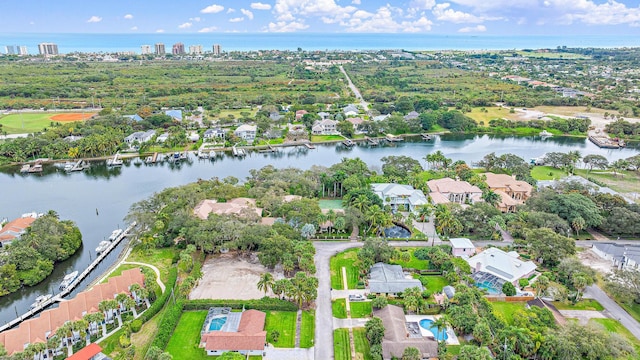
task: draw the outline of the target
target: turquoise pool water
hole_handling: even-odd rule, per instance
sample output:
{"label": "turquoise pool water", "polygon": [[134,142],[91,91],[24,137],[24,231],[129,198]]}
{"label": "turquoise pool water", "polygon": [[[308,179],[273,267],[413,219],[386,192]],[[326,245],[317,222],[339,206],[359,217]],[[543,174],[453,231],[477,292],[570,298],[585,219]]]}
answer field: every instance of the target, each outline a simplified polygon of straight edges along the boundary
{"label": "turquoise pool water", "polygon": [[495,288],[490,282],[485,281],[483,282],[479,282],[475,284],[478,288],[487,290],[487,293],[491,295],[499,295],[503,292],[501,291],[503,290]]}
{"label": "turquoise pool water", "polygon": [[225,316],[226,317],[221,317],[213,318],[210,323],[209,326],[209,331],[219,331],[227,321],[227,317]]}
{"label": "turquoise pool water", "polygon": [[433,325],[434,321],[429,319],[424,319],[419,322],[420,326],[424,329],[431,331],[434,335],[437,341],[444,341],[448,339],[448,334],[447,336],[446,330],[443,329],[439,332],[437,327]]}

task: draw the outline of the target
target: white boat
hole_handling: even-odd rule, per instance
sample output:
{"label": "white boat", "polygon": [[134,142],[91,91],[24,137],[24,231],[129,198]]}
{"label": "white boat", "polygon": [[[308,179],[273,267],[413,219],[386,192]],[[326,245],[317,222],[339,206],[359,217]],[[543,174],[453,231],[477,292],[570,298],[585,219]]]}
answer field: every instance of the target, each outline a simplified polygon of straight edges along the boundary
{"label": "white boat", "polygon": [[96,249],[95,249],[98,254],[102,253],[104,251],[110,246],[111,242],[107,241],[101,241]]}
{"label": "white boat", "polygon": [[77,277],[79,273],[78,271],[73,271],[73,272],[66,275],[65,276],[62,281],[59,288],[61,291],[66,289]]}
{"label": "white boat", "polygon": [[545,130],[544,130],[538,134],[540,135],[538,136],[545,137],[552,137],[553,135],[553,134]]}
{"label": "white boat", "polygon": [[123,230],[121,229],[117,229],[113,231],[108,240],[110,241],[110,242],[115,240],[121,233],[122,235]]}
{"label": "white boat", "polygon": [[29,307],[32,309],[36,308],[39,306],[43,303],[52,298],[52,296],[51,294],[47,294],[45,295],[41,295],[36,298],[34,303]]}
{"label": "white boat", "polygon": [[111,158],[107,159],[107,166],[114,167],[118,167],[123,165],[123,160],[119,158],[119,153],[116,153],[113,158]]}

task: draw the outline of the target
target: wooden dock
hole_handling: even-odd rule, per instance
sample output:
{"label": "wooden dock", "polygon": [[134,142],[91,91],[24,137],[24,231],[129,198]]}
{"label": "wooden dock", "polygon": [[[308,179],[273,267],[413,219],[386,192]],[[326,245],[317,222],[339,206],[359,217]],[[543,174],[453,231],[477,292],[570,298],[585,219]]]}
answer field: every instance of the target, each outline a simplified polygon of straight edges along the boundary
{"label": "wooden dock", "polygon": [[309,143],[304,143],[304,146],[308,149],[315,149],[315,146]]}
{"label": "wooden dock", "polygon": [[421,136],[423,140],[428,141],[432,140],[432,138],[431,134],[423,133],[422,132]]}
{"label": "wooden dock", "polygon": [[88,168],[89,168],[89,164],[83,160],[81,159],[79,160],[73,164],[71,168],[70,168],[65,171],[72,172],[82,171],[84,170]]}
{"label": "wooden dock", "polygon": [[232,154],[237,157],[242,157],[246,156],[246,153],[244,149],[238,148],[235,144],[232,148]]}
{"label": "wooden dock", "polygon": [[264,153],[274,153],[278,151],[278,149],[277,149],[270,144],[268,142],[266,149],[262,149],[257,152]]}
{"label": "wooden dock", "polygon": [[30,310],[13,320],[1,326],[0,327],[0,332],[11,328],[17,325],[42,311],[54,303],[62,301],[64,297],[70,294],[102,261],[109,253],[115,249],[118,244],[122,241],[135,226],[137,222],[134,222],[117,237],[113,240],[108,248],[98,255],[98,257],[82,272],[76,277],[76,279],[63,290],[51,298],[41,303],[36,307]]}
{"label": "wooden dock", "polygon": [[371,146],[378,146],[379,144],[379,140],[374,138],[370,138],[366,136],[364,138],[368,145],[369,144]]}

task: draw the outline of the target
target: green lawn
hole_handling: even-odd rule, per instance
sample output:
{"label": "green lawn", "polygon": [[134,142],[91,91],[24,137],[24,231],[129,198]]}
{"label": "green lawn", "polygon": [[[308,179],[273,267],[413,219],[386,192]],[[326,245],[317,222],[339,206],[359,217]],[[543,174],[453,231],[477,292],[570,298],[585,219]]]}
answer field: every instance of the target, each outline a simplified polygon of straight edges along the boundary
{"label": "green lawn", "polygon": [[[276,347],[285,348],[291,348],[295,347],[296,319],[297,315],[296,312],[268,311],[266,317],[265,329],[267,330],[267,341]],[[274,343],[272,340],[272,334],[275,329],[280,333],[278,341]]]}
{"label": "green lawn", "polygon": [[617,174],[614,174],[610,171],[594,170],[590,172],[580,169],[576,169],[575,173],[585,178],[592,178],[599,182],[604,184],[614,190],[623,193],[638,192],[638,184],[640,181],[640,172],[634,171],[622,171]]}
{"label": "green lawn", "polygon": [[345,139],[342,136],[338,135],[312,135],[311,138],[311,142],[315,143],[319,142],[336,141],[341,141]]}
{"label": "green lawn", "polygon": [[428,291],[431,293],[441,292],[444,286],[448,285],[449,283],[443,276],[437,275],[420,275],[414,274],[414,278],[416,278],[420,280]]}
{"label": "green lawn", "polygon": [[348,329],[335,329],[334,332],[334,360],[351,360],[351,354],[349,337],[349,333]]}
{"label": "green lawn", "polygon": [[515,311],[525,308],[526,302],[491,302],[495,313],[501,314],[507,323],[512,324],[513,322],[513,315]]}
{"label": "green lawn", "polygon": [[554,302],[553,305],[559,310],[583,310],[600,311],[604,310],[603,306],[595,300],[591,299],[583,299],[574,305],[570,303],[560,302]]}
{"label": "green lawn", "polygon": [[315,326],[315,314],[312,310],[310,311],[303,311],[302,316],[301,330],[300,339],[300,348],[308,348],[314,346]]}
{"label": "green lawn", "polygon": [[635,320],[640,322],[640,304],[632,303],[634,304],[629,304],[624,302],[618,301],[616,301],[619,305],[625,309]]}
{"label": "green lawn", "polygon": [[360,354],[362,360],[373,360],[370,352],[370,345],[368,340],[366,337],[366,332],[365,328],[354,328],[353,331],[355,347],[356,354]]}
{"label": "green lawn", "polygon": [[[1,131],[5,131],[9,134],[28,133],[39,132],[46,128],[51,127],[51,123],[54,122],[51,117],[59,113],[51,113],[45,112],[43,113],[34,113],[12,114],[0,117],[0,124],[2,124]],[[89,113],[85,114],[87,119],[93,114]]]}
{"label": "green lawn", "polygon": [[342,319],[346,319],[347,318],[346,307],[346,300],[344,299],[337,299],[333,301],[332,302],[332,313],[334,317]]}
{"label": "green lawn", "polygon": [[357,253],[360,249],[351,249],[338,254],[331,258],[330,262],[331,280],[331,285],[333,289],[342,290],[344,289],[342,277],[342,266],[346,267],[347,277],[347,285],[349,289],[355,289],[358,281],[358,269],[353,265],[357,258]]}
{"label": "green lawn", "polygon": [[633,345],[636,350],[636,352],[640,353],[640,341],[626,328],[618,321],[613,319],[591,319],[588,321],[598,323],[604,326],[606,330],[616,333],[626,338]]}
{"label": "green lawn", "polygon": [[567,173],[560,169],[549,166],[534,166],[531,170],[531,175],[534,179],[539,180],[552,180],[567,177]]}
{"label": "green lawn", "polygon": [[409,261],[405,262],[399,260],[395,260],[390,263],[395,264],[402,266],[404,268],[411,268],[419,270],[424,270],[428,268],[428,260],[420,260],[414,256],[414,252],[418,248],[398,248],[402,252],[407,252],[411,255],[411,259]]}
{"label": "green lawn", "polygon": [[319,207],[322,209],[332,209],[334,210],[339,209],[343,209],[343,207],[342,200],[319,200]]}
{"label": "green lawn", "polygon": [[113,271],[108,277],[104,279],[101,283],[105,283],[109,281],[107,280],[112,277],[119,276],[123,271],[135,268],[140,268],[141,266],[140,265],[126,264],[122,264]]}
{"label": "green lawn", "polygon": [[161,276],[161,280],[164,282],[168,281],[169,270],[172,266],[172,262],[175,252],[175,248],[165,248],[157,249],[143,250],[136,246],[127,259],[127,261],[147,263],[155,266],[159,269]]}
{"label": "green lawn", "polygon": [[354,318],[363,318],[370,317],[372,314],[372,309],[371,302],[350,302],[351,313],[351,317]]}
{"label": "green lawn", "polygon": [[204,310],[202,311],[188,311],[183,313],[170,340],[166,347],[165,351],[171,354],[174,358],[195,359],[208,359],[205,349],[199,347],[201,330],[208,311]]}
{"label": "green lawn", "polygon": [[118,352],[122,349],[119,344],[119,338],[124,332],[123,328],[118,330],[111,335],[98,344],[103,348],[103,354],[111,355]]}
{"label": "green lawn", "polygon": [[[484,125],[487,126],[490,120],[503,118],[513,120],[517,119],[516,114],[511,114],[508,109],[500,107],[483,107],[485,108],[478,107],[474,107],[471,112],[466,114],[468,116],[474,120],[479,123],[480,121],[484,122]],[[485,109],[484,111],[481,109]]]}

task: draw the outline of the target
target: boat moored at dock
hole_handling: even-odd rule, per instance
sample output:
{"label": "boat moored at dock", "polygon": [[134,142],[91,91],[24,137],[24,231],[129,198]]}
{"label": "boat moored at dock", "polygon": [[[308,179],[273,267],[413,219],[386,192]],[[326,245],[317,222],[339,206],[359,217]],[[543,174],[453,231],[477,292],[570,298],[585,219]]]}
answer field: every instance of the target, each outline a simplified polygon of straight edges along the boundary
{"label": "boat moored at dock", "polygon": [[109,241],[101,241],[96,249],[95,249],[98,254],[99,254],[105,251],[111,244],[111,242]]}
{"label": "boat moored at dock", "polygon": [[65,290],[76,278],[78,276],[79,272],[76,270],[71,273],[67,274],[63,279],[63,280],[60,285],[59,288],[61,291]]}
{"label": "boat moored at dock", "polygon": [[52,296],[51,294],[44,294],[46,295],[41,295],[36,298],[34,303],[30,306],[30,309],[34,309],[36,308],[53,297]]}
{"label": "boat moored at dock", "polygon": [[119,157],[119,153],[116,153],[113,158],[109,158],[106,162],[108,167],[118,167],[123,165],[123,160]]}

